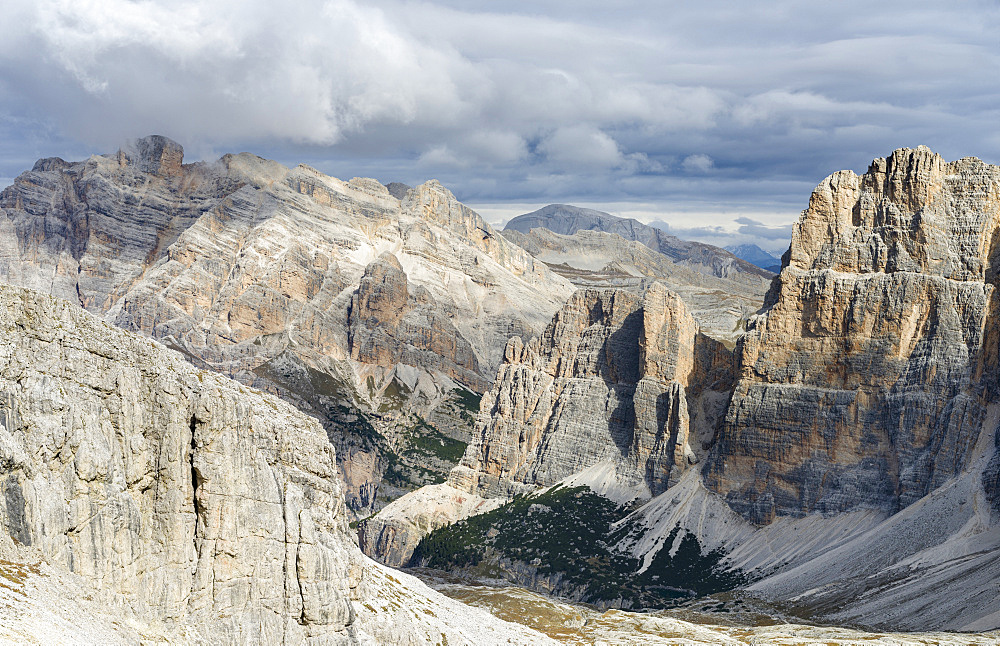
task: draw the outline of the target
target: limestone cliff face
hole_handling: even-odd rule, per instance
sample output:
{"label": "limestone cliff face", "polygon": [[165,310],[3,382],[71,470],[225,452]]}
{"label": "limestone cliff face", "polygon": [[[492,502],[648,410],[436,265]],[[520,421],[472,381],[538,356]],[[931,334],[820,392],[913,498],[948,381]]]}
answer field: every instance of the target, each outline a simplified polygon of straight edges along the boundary
{"label": "limestone cliff face", "polygon": [[641,559],[645,570],[671,548],[670,535],[694,535],[704,550],[723,550],[726,565],[758,578],[746,590],[831,620],[908,629],[986,630],[997,627],[1000,607],[995,588],[1000,569],[1000,324],[1000,237],[1000,168],[970,158],[948,163],[925,148],[900,150],[875,162],[862,177],[844,170],[821,182],[793,231],[791,247],[760,314],[752,318],[733,358],[718,343],[703,338],[675,295],[658,285],[645,292],[581,290],[557,313],[543,335],[526,343],[512,338],[492,389],[484,396],[473,442],[449,480],[454,487],[489,496],[507,495],[555,483],[586,484],[614,499],[646,494],[654,497],[617,525],[625,534],[615,548]]}
{"label": "limestone cliff face", "polygon": [[476,391],[483,391],[489,385],[480,372],[476,355],[470,343],[455,328],[447,317],[437,311],[436,303],[427,290],[418,285],[410,295],[406,274],[394,255],[385,252],[366,267],[351,303],[348,325],[348,341],[352,359],[366,364],[389,366],[397,364],[419,366],[445,374]]}
{"label": "limestone cliff face", "polygon": [[710,441],[721,415],[732,376],[731,355],[720,343],[702,335],[678,296],[656,283],[642,296],[619,290],[578,290],[541,336],[526,344],[514,337],[506,347],[504,360],[492,389],[484,396],[474,439],[451,479],[455,485],[493,496],[553,483],[601,462],[613,464],[620,482],[655,494],[662,491],[703,454],[703,443]]}
{"label": "limestone cliff face", "polygon": [[[395,643],[525,643],[537,636],[480,613],[471,627],[457,620],[456,605],[402,575],[391,577],[362,556],[349,533],[334,451],[319,423],[276,398],[251,390],[218,374],[200,371],[163,346],[107,325],[74,305],[29,291],[0,285],[0,459],[3,495],[0,499],[0,549],[8,559],[11,552],[68,571],[128,604],[140,625],[164,625],[171,643],[281,643],[286,644]],[[419,613],[401,612],[402,607],[422,608]]]}
{"label": "limestone cliff face", "polygon": [[127,595],[168,621],[209,624],[216,615],[223,618],[212,630],[232,641],[299,642],[322,633],[351,638],[354,619],[349,596],[361,573],[351,562],[343,502],[337,482],[333,449],[316,423],[281,402],[250,391],[220,376],[195,370],[178,355],[96,321],[68,303],[5,287],[0,289],[0,387],[2,399],[3,525],[12,538],[105,588]]}
{"label": "limestone cliff face", "polygon": [[965,467],[982,426],[986,403],[996,395],[997,357],[997,231],[1000,226],[1000,169],[971,158],[949,163],[925,148],[898,150],[888,158],[876,160],[863,177],[846,170],[832,175],[819,185],[794,230],[788,261],[774,285],[767,313],[753,320],[740,348],[740,374],[722,433],[714,448],[706,470],[706,483],[741,514],[757,523],[767,523],[779,514],[833,513],[866,507],[892,513],[924,496]]}
{"label": "limestone cliff face", "polygon": [[[373,179],[341,181],[303,165],[292,169],[250,154],[228,155],[213,163],[184,164],[181,146],[163,137],[148,137],[126,146],[116,154],[70,163],[57,159],[42,160],[0,194],[0,280],[70,299],[119,326],[154,336],[207,367],[287,398],[321,419],[338,448],[351,509],[364,516],[371,511],[391,451],[402,451],[413,412],[427,418],[460,386],[479,391],[489,383],[509,336],[537,334],[573,288],[517,246],[507,242],[435,180],[407,192],[402,201]],[[400,293],[371,291],[391,276]]]}

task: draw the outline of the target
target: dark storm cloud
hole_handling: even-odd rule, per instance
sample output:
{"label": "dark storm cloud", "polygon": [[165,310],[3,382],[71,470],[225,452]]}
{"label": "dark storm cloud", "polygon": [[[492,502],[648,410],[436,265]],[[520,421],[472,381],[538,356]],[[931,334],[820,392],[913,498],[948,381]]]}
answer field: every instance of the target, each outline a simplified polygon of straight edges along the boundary
{"label": "dark storm cloud", "polygon": [[43,155],[77,156],[114,150],[123,140],[156,131],[179,140],[194,159],[247,149],[291,164],[305,162],[340,177],[362,175],[414,184],[436,176],[472,205],[556,202],[627,205],[619,211],[659,217],[716,241],[746,239],[774,249],[820,179],[841,167],[863,171],[869,161],[898,147],[926,144],[950,159],[974,154],[994,163],[1000,159],[1000,7],[996,2],[819,4],[810,2],[737,3],[571,2],[494,3],[313,0],[281,5],[261,0],[215,2],[102,0],[14,0],[5,7],[6,34],[0,45],[0,176],[12,176]]}

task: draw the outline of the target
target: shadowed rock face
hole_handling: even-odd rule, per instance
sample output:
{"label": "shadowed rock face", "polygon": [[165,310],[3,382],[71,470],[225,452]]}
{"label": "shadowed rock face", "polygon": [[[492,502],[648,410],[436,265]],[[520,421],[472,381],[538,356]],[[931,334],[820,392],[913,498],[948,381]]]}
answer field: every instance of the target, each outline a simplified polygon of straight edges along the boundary
{"label": "shadowed rock face", "polygon": [[[993,508],[996,512],[1000,512],[1000,449],[998,449],[992,458],[983,475],[983,486],[987,496],[991,502]],[[1000,447],[1000,428],[997,429],[998,436],[996,440],[996,446]]]}
{"label": "shadowed rock face", "polygon": [[703,455],[702,442],[710,441],[721,415],[732,376],[731,354],[720,343],[702,335],[680,299],[656,283],[643,296],[620,290],[578,290],[541,336],[525,344],[517,337],[509,342],[493,388],[484,396],[473,442],[451,478],[456,485],[490,495],[515,492],[553,483],[596,464],[611,463],[620,482],[655,494],[664,490]]}
{"label": "shadowed rock face", "polygon": [[120,164],[124,167],[131,167],[142,172],[166,177],[173,176],[178,176],[182,174],[183,148],[175,142],[163,136],[155,135],[133,141],[120,149],[118,155]]}
{"label": "shadowed rock face", "polygon": [[984,420],[986,402],[996,396],[997,354],[996,232],[1000,226],[1000,169],[971,158],[948,163],[925,148],[898,150],[888,158],[876,160],[863,177],[843,170],[820,183],[794,230],[788,261],[772,291],[767,312],[753,320],[740,348],[740,374],[722,433],[706,468],[706,482],[744,516],[761,525],[782,514],[833,513],[866,507],[892,513],[916,501],[966,466]]}
{"label": "shadowed rock face", "polygon": [[[950,163],[924,148],[900,150],[874,162],[865,175],[837,172],[818,186],[794,230],[792,244],[760,314],[752,318],[733,358],[702,337],[674,294],[659,285],[646,292],[581,290],[560,310],[542,335],[526,343],[512,338],[492,389],[484,396],[475,438],[449,479],[454,488],[489,496],[508,495],[559,482],[587,485],[611,497],[655,496],[620,523],[608,538],[647,566],[671,547],[672,532],[691,533],[705,550],[722,549],[726,565],[758,577],[746,590],[827,620],[906,629],[988,630],[997,627],[1000,532],[1000,294],[997,289],[1000,218],[1000,168],[970,158]],[[398,518],[420,492],[394,502]]]}
{"label": "shadowed rock face", "polygon": [[[753,318],[737,349],[735,382],[720,431],[701,430],[707,441],[689,443],[693,451],[707,449],[703,482],[745,518],[761,526],[780,516],[871,510],[887,516],[909,506],[968,468],[990,404],[997,399],[1000,306],[996,287],[1000,255],[1000,169],[971,158],[949,163],[925,148],[900,150],[874,162],[864,176],[838,171],[818,186],[794,230],[785,266],[769,292],[764,313]],[[639,455],[645,484],[654,493],[673,483],[684,452],[674,439],[672,460],[651,437],[674,437],[673,426],[688,412],[673,403],[668,389],[645,390],[650,373],[650,317],[665,315],[677,343],[660,355],[684,366],[697,344],[670,304],[651,289],[643,302],[624,293],[578,293],[538,340],[525,344],[512,340],[494,387],[485,397],[477,435],[463,462],[483,492],[505,491],[506,483],[548,484],[607,459]],[[988,497],[996,504],[999,457],[993,457],[982,477]],[[692,383],[685,369],[657,381],[683,385],[690,410]],[[715,366],[711,360],[695,360],[693,366]]]}
{"label": "shadowed rock face", "polygon": [[151,335],[180,350],[202,365],[280,395],[321,419],[337,448],[351,509],[366,516],[378,503],[379,482],[393,451],[402,450],[414,414],[430,419],[458,385],[478,392],[489,384],[509,336],[538,333],[572,290],[570,284],[500,236],[436,181],[400,193],[402,201],[375,180],[356,178],[347,183],[302,166],[291,169],[249,154],[227,155],[213,163],[184,164],[180,145],[155,135],[130,143],[117,153],[71,164],[59,159],[42,160],[0,194],[0,279],[72,300],[121,327]]}

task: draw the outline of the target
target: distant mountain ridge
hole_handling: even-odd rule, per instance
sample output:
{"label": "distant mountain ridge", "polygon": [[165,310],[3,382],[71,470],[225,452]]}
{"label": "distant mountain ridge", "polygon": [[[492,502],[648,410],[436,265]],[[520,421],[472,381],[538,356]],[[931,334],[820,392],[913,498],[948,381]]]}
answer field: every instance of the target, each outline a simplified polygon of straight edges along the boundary
{"label": "distant mountain ridge", "polygon": [[742,333],[745,320],[763,305],[764,297],[771,284],[771,279],[757,274],[734,272],[728,277],[719,277],[703,270],[673,261],[665,255],[635,240],[627,240],[617,234],[588,229],[569,235],[555,233],[545,228],[534,228],[527,234],[512,230],[504,230],[502,235],[548,265],[555,272],[567,278],[578,288],[619,288],[643,294],[654,281],[658,281],[679,295],[705,333],[718,340],[733,344]]}
{"label": "distant mountain ridge", "polygon": [[527,234],[534,228],[544,228],[558,234],[571,235],[582,230],[593,230],[617,234],[628,240],[637,241],[666,256],[674,262],[712,275],[727,278],[740,273],[770,278],[772,274],[724,249],[703,243],[684,240],[631,218],[622,218],[597,210],[562,204],[551,204],[535,211],[515,217],[506,224],[504,231],[517,231]]}
{"label": "distant mountain ridge", "polygon": [[730,245],[723,248],[740,258],[768,271],[779,273],[781,266],[781,260],[754,244],[746,243],[748,244]]}

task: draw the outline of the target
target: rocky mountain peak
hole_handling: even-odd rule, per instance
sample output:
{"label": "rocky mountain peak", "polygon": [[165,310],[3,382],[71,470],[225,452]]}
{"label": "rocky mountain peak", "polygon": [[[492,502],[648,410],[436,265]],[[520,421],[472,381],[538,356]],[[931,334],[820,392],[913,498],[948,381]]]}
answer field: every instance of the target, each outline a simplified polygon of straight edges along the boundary
{"label": "rocky mountain peak", "polygon": [[776,279],[768,312],[752,321],[741,347],[741,374],[722,434],[706,472],[708,485],[726,496],[731,506],[756,523],[770,523],[779,515],[799,515],[816,511],[833,513],[864,508],[890,513],[910,505],[966,467],[986,416],[984,393],[997,369],[993,349],[997,311],[995,286],[985,280],[997,260],[994,241],[1000,228],[1000,168],[969,158],[948,163],[926,148],[902,149],[874,161],[863,177],[842,170],[821,181],[793,231],[789,268]]}
{"label": "rocky mountain peak", "polygon": [[[480,392],[488,385],[509,336],[538,333],[572,289],[569,283],[501,236],[436,180],[410,192],[402,203],[374,179],[341,180],[304,165],[290,168],[250,153],[230,154],[215,162],[184,164],[182,147],[164,137],[152,136],[129,143],[119,153],[72,163],[54,159],[37,164],[0,195],[0,279],[69,299],[118,325],[159,338],[206,366],[288,398],[323,419],[339,450],[352,509],[367,514],[382,501],[377,484],[389,463],[388,452],[409,450],[405,440],[390,446],[397,434],[411,431],[413,413],[465,440],[457,421],[464,409],[455,402],[460,386]],[[447,399],[448,414],[431,415]],[[400,474],[395,481],[404,487],[415,485]]]}
{"label": "rocky mountain peak", "polygon": [[175,141],[161,135],[151,135],[131,141],[119,149],[117,156],[119,164],[123,167],[129,167],[141,172],[165,176],[180,174],[183,161],[183,147]]}
{"label": "rocky mountain peak", "polygon": [[[653,497],[600,539],[622,540],[614,547],[642,559],[638,575],[674,558],[680,534],[697,538],[701,555],[725,553],[724,565],[758,580],[748,590],[833,619],[922,629],[977,630],[996,627],[1000,496],[1000,292],[995,278],[1000,270],[1000,168],[969,157],[950,163],[925,147],[899,150],[873,162],[867,173],[835,172],[818,185],[795,227],[790,250],[762,311],[746,318],[746,331],[733,354],[701,333],[678,295],[655,283],[642,294],[580,289],[538,338],[509,341],[493,387],[483,396],[474,439],[448,481],[453,488],[487,497],[508,496],[550,486],[581,484],[617,502],[640,496]],[[539,250],[566,243],[551,236],[519,236]],[[530,569],[524,562],[507,570],[512,581]],[[407,507],[405,497],[394,503],[397,519]]]}
{"label": "rocky mountain peak", "polygon": [[505,350],[505,359],[491,390],[484,396],[474,439],[452,478],[454,485],[487,495],[550,484],[602,462],[613,466],[609,471],[637,495],[659,494],[703,454],[701,443],[712,436],[721,417],[719,392],[731,387],[732,356],[721,343],[702,335],[681,299],[657,282],[643,294],[622,290],[579,289],[553,319],[542,335],[526,343],[512,338]]}
{"label": "rocky mountain peak", "polygon": [[862,273],[907,271],[963,281],[983,280],[993,247],[992,235],[1000,222],[999,169],[974,158],[967,158],[949,163],[926,147],[914,149],[903,148],[873,162],[866,173],[860,177],[851,171],[840,171],[829,176],[814,190],[807,209],[793,228],[790,263],[798,269]]}

